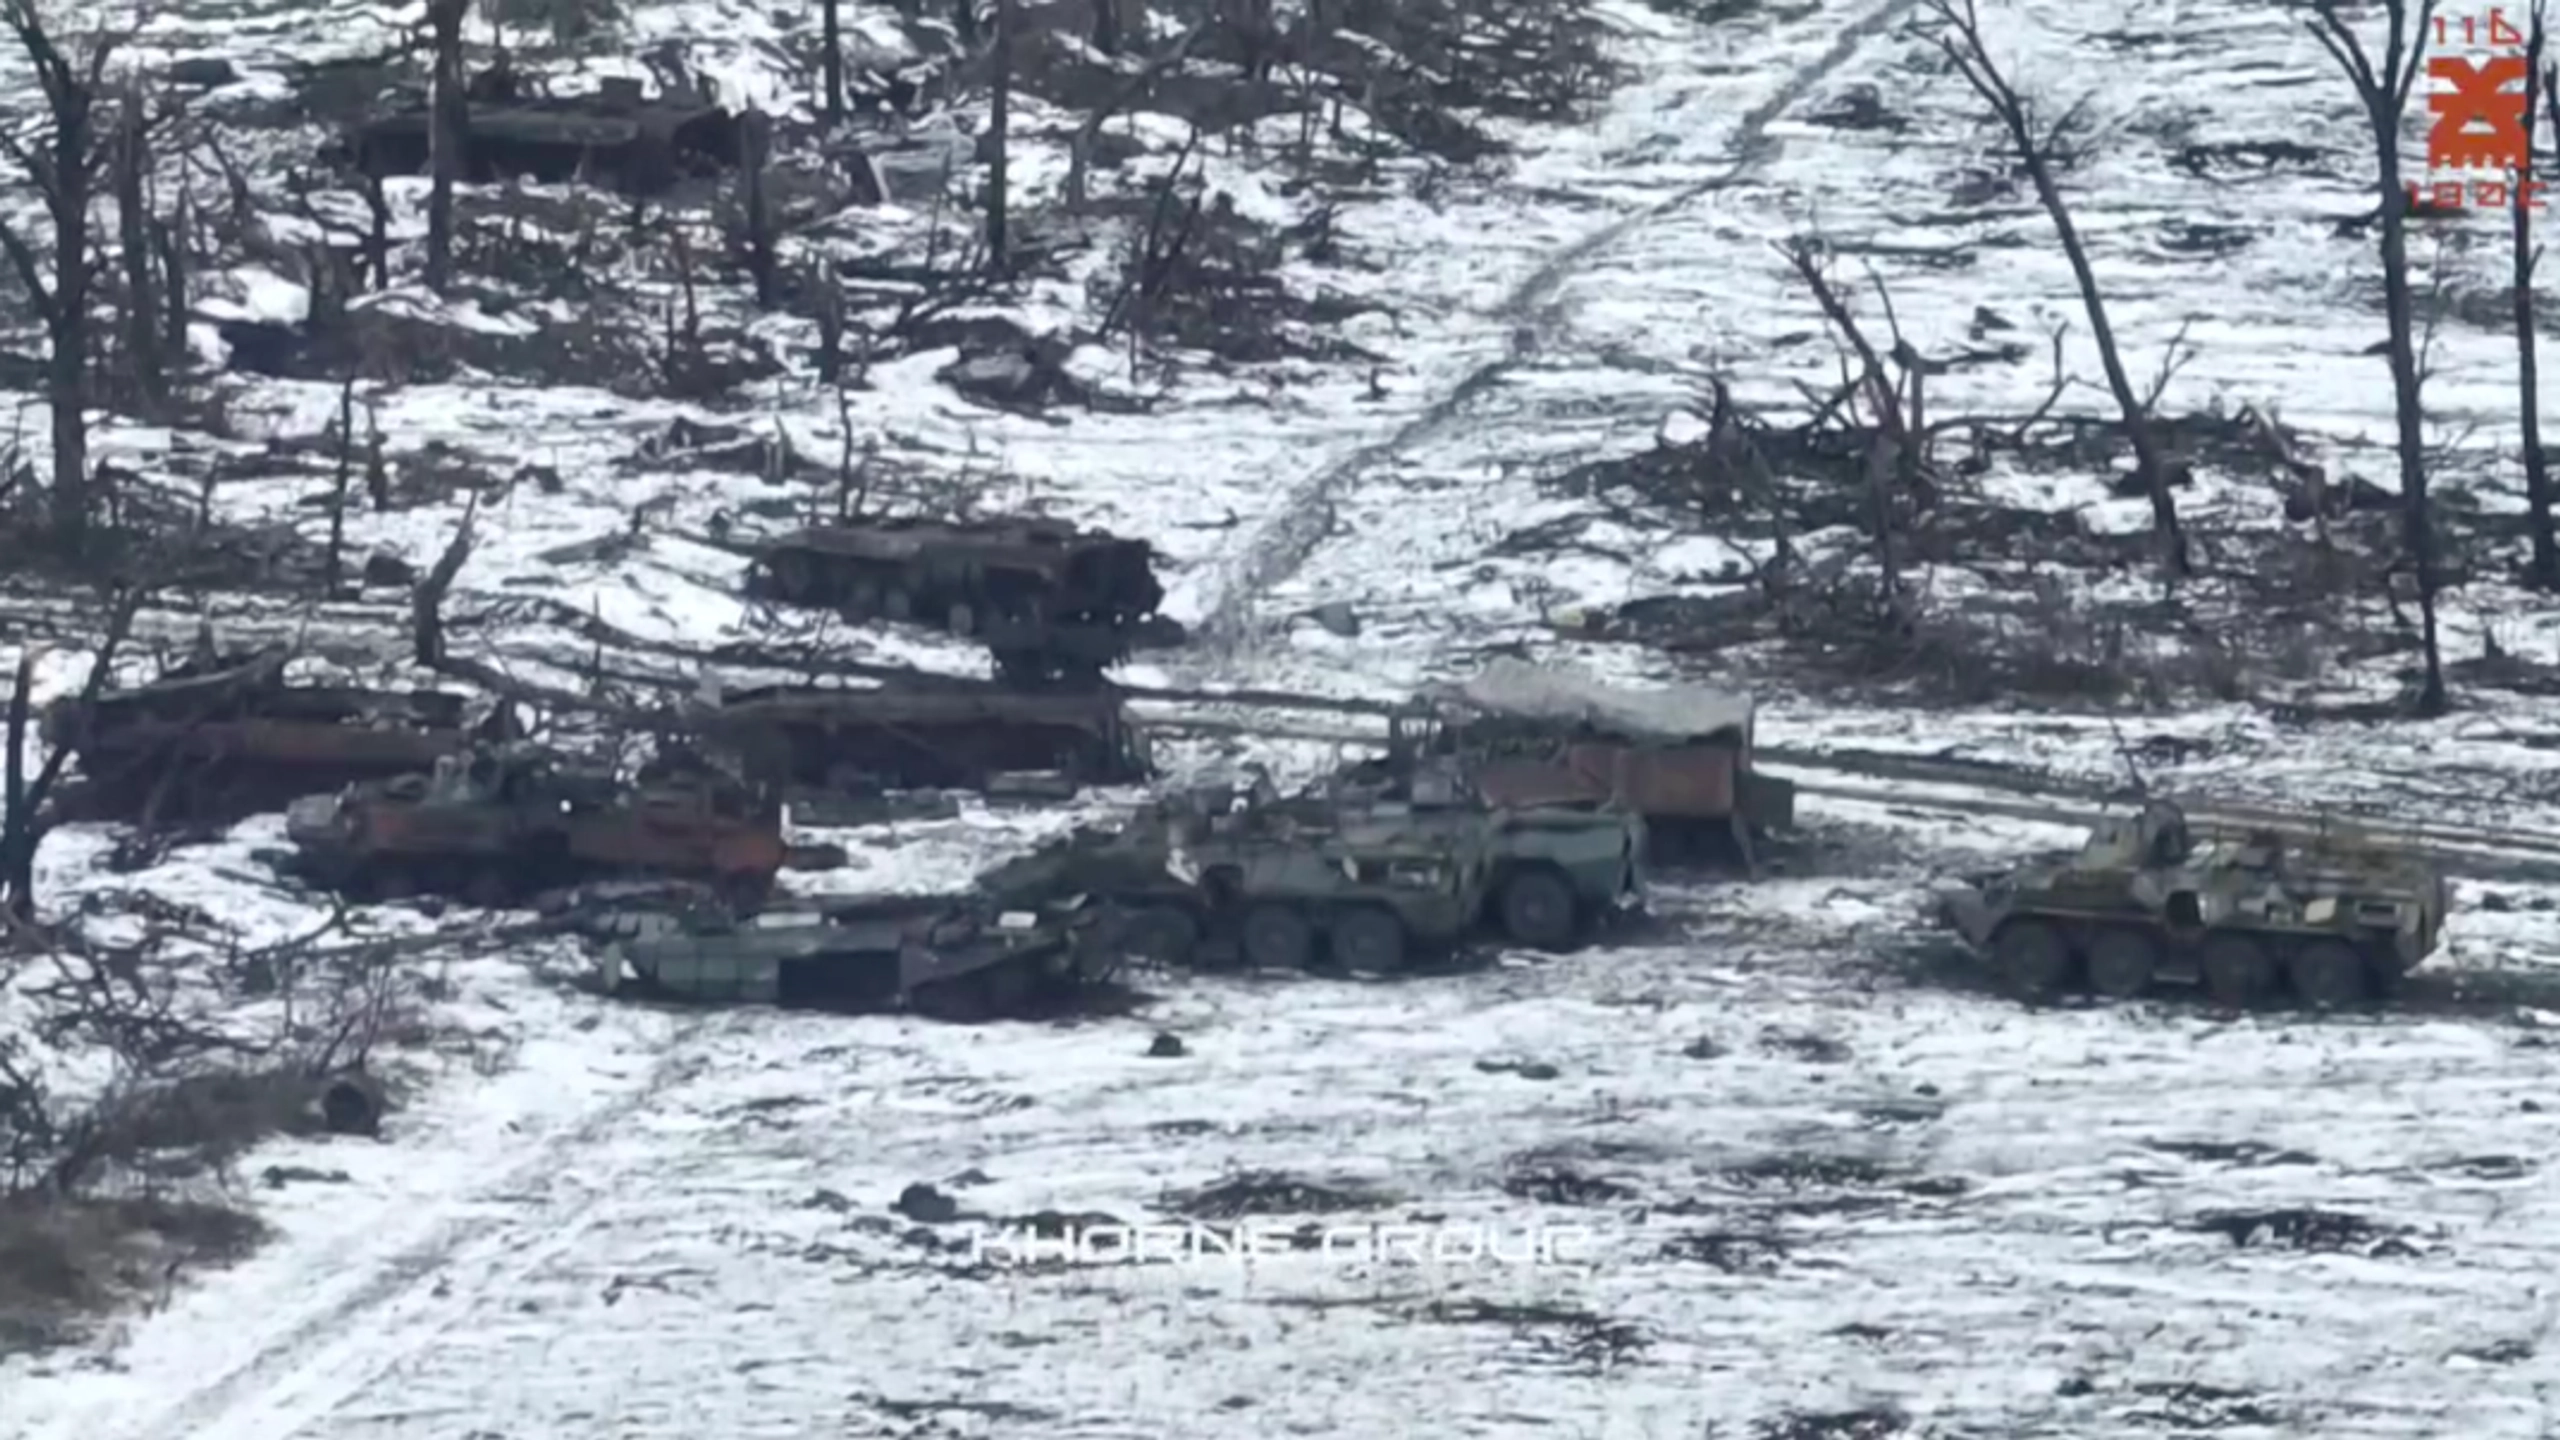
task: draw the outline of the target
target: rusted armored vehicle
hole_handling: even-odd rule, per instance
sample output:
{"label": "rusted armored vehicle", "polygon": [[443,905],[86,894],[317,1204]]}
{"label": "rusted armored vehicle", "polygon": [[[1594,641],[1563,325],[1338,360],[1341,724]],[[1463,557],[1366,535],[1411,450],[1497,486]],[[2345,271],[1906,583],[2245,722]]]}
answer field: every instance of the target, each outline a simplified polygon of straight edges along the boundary
{"label": "rusted armored vehicle", "polygon": [[571,768],[549,753],[517,742],[439,759],[431,773],[351,786],[338,795],[305,797],[287,811],[287,830],[306,876],[362,900],[425,892],[454,893],[474,904],[504,906],[559,887],[619,877],[662,876],[703,881],[735,905],[753,905],[767,894],[789,855],[774,806],[759,803],[748,787],[715,772],[699,771],[628,788],[610,773]]}
{"label": "rusted armored vehicle", "polygon": [[[64,818],[223,823],[283,807],[295,798],[426,769],[472,743],[462,695],[429,690],[379,690],[287,684],[282,676],[291,653],[279,647],[244,656],[209,656],[177,668],[153,684],[102,692],[90,704],[67,698],[48,709],[40,730],[48,745],[70,748],[78,761],[77,776],[57,797]],[[514,716],[501,706],[480,729],[482,734],[505,736]]]}
{"label": "rusted armored vehicle", "polygon": [[1494,806],[1611,806],[1643,817],[1655,859],[1668,862],[1733,850],[1749,863],[1755,837],[1793,824],[1794,786],[1786,780],[1760,774],[1753,768],[1754,701],[1747,695],[1703,687],[1619,688],[1560,669],[1503,658],[1465,682],[1428,688],[1420,699],[1441,727],[1430,743],[1440,751],[1466,757],[1470,780]]}
{"label": "rusted armored vehicle", "polygon": [[2350,1005],[2385,992],[2434,950],[2448,908],[2447,880],[2429,860],[2363,834],[2317,828],[2289,832],[2266,828],[2197,833],[2177,804],[2154,800],[2135,813],[2097,824],[2078,854],[2061,864],[2030,866],[1979,887],[1960,887],[1942,897],[1943,914],[2013,990],[2033,998],[2083,988],[2111,997],[2130,999],[2162,983],[2201,983],[2216,1003],[2245,1008],[2286,996],[2314,1007]]}
{"label": "rusted armored vehicle", "polygon": [[746,1003],[867,1013],[902,1010],[968,1024],[1069,1002],[1080,991],[1109,982],[1119,963],[1110,945],[1094,943],[1090,912],[995,911],[960,900],[888,899],[804,914],[764,914],[744,922],[717,915],[682,918],[647,912],[611,914],[589,929],[605,941],[597,959],[598,977],[605,989],[706,1003]]}
{"label": "rusted armored vehicle", "polygon": [[750,592],[784,603],[834,608],[855,619],[913,620],[981,641],[1001,659],[1053,656],[1085,669],[1110,664],[1129,648],[1181,642],[1180,627],[1156,615],[1164,596],[1148,544],[1045,519],[1013,517],[970,522],[888,519],[796,530],[759,545],[749,575]]}
{"label": "rusted armored vehicle", "polygon": [[[738,165],[742,152],[742,120],[723,108],[684,94],[648,98],[637,81],[616,79],[591,96],[512,98],[467,106],[462,178],[476,184],[520,176],[542,183],[563,183],[582,178],[635,195],[654,194],[689,176],[715,174]],[[346,154],[360,169],[377,178],[423,173],[429,165],[430,109],[422,96],[408,106],[362,124],[347,137]]]}
{"label": "rusted armored vehicle", "polygon": [[1385,974],[1402,969],[1416,950],[1451,947],[1466,937],[1484,913],[1494,858],[1486,828],[1415,816],[1404,806],[1240,797],[1221,787],[1189,792],[1143,812],[1121,830],[1090,829],[980,876],[978,889],[1008,905],[1039,904],[1078,894],[1109,906],[1111,934],[1124,953],[1156,964],[1213,967],[1240,961],[1255,968],[1310,968],[1327,959],[1346,969]]}
{"label": "rusted armored vehicle", "polygon": [[697,733],[735,755],[750,779],[862,794],[900,788],[987,788],[1000,776],[1053,771],[1075,783],[1134,783],[1150,775],[1146,748],[1118,699],[1107,691],[1028,693],[982,682],[954,680],[940,684],[867,688],[775,686],[729,693],[693,719]]}

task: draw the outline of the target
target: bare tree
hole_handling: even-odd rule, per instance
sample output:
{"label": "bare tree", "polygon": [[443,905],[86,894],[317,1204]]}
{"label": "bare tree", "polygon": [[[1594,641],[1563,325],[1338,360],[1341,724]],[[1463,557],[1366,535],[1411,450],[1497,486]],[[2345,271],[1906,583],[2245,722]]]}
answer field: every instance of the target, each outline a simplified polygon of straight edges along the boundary
{"label": "bare tree", "polygon": [[2419,597],[2425,674],[2419,705],[2423,714],[2440,714],[2447,704],[2438,641],[2422,398],[2423,377],[2418,357],[2406,238],[2407,204],[2401,166],[2402,120],[2422,66],[2436,0],[2421,0],[2413,17],[2408,0],[2381,0],[2386,22],[2385,45],[2378,68],[2336,0],[2309,0],[2308,27],[2350,80],[2368,122],[2377,163],[2378,228],[2388,331],[2386,351],[2394,385],[2398,454],[2407,547]]}
{"label": "bare tree", "polygon": [[[31,644],[21,654],[8,704],[5,735],[6,755],[0,757],[0,889],[9,917],[22,925],[33,921],[36,901],[33,863],[50,826],[46,805],[72,751],[70,745],[55,745],[33,777],[26,775],[25,746],[33,717],[34,668],[41,651]],[[141,587],[127,587],[108,598],[106,623],[91,670],[75,703],[86,708],[104,688],[146,596]]]}
{"label": "bare tree", "polygon": [[992,47],[992,84],[988,141],[992,147],[985,233],[988,268],[999,277],[1009,272],[1007,195],[1008,185],[1009,118],[1012,81],[1012,47],[1014,36],[1014,0],[996,0],[994,37]]}
{"label": "bare tree", "polygon": [[48,111],[47,133],[25,140],[0,129],[0,151],[27,174],[43,202],[53,230],[53,271],[50,283],[34,251],[14,229],[0,223],[0,242],[46,329],[49,349],[48,391],[52,436],[52,517],[57,536],[72,554],[84,549],[90,512],[86,419],[89,395],[90,299],[94,275],[88,227],[92,200],[112,150],[99,122],[105,71],[123,36],[103,32],[65,50],[33,0],[0,0],[0,18],[29,60]]}
{"label": "bare tree", "polygon": [[[2537,337],[2533,280],[2541,252],[2532,239],[2532,213],[2535,185],[2532,149],[2529,138],[2511,186],[2513,255],[2512,298],[2517,343],[2521,434],[2527,498],[2527,519],[2532,549],[2527,583],[2545,590],[2560,590],[2560,535],[2555,535],[2549,469],[2542,449],[2539,414]],[[2554,99],[2555,81],[2560,81],[2560,67],[2545,67],[2547,13],[2540,4],[2532,12],[2528,35],[2525,114],[2528,137],[2542,108],[2549,107],[2554,124],[2554,144],[2560,147],[2560,99]]]}
{"label": "bare tree", "polygon": [[147,113],[139,85],[129,81],[123,90],[114,157],[115,195],[119,250],[127,289],[124,318],[126,358],[136,398],[144,407],[156,407],[167,399],[166,370],[162,354],[163,318],[156,295],[160,288],[159,251],[154,242],[155,221],[150,208],[151,145]]}
{"label": "bare tree", "polygon": [[463,155],[469,139],[463,30],[470,0],[428,0],[427,13],[432,35],[432,71],[430,109],[430,191],[424,279],[429,288],[441,296],[449,289],[454,225],[454,189],[463,168]]}
{"label": "bare tree", "polygon": [[2173,581],[2190,573],[2189,557],[2170,488],[2176,477],[2153,435],[2149,410],[2130,379],[2093,267],[2055,175],[2055,160],[2080,118],[2079,107],[2071,107],[2047,126],[1990,59],[1973,0],[1926,0],[1926,9],[1943,27],[1932,37],[2000,125],[2054,227],[2081,296],[2101,364],[2135,460],[2138,481],[2149,499],[2166,569]]}
{"label": "bare tree", "polygon": [[830,125],[841,124],[847,115],[841,13],[842,0],[821,0],[821,33],[824,118]]}

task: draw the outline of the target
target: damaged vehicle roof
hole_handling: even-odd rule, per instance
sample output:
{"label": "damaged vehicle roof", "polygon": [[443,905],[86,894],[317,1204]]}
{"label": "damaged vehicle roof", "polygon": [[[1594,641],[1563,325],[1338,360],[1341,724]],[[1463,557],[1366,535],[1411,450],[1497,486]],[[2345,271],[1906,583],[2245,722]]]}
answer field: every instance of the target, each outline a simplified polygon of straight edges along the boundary
{"label": "damaged vehicle roof", "polygon": [[1757,705],[1749,693],[1707,686],[1681,685],[1637,689],[1614,686],[1573,669],[1501,657],[1466,681],[1429,687],[1422,693],[1430,700],[1523,719],[1568,724],[1588,724],[1598,730],[1644,739],[1684,740],[1731,731],[1749,732]]}

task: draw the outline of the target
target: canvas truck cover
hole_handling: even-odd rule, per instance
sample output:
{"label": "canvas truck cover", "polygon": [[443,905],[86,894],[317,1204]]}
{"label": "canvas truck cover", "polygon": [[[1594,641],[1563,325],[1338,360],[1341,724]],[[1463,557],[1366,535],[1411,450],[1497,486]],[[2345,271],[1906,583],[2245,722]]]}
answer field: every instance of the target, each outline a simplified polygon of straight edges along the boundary
{"label": "canvas truck cover", "polygon": [[1570,669],[1506,658],[1493,661],[1482,672],[1464,682],[1431,687],[1427,698],[1458,704],[1492,714],[1565,725],[1587,724],[1596,730],[1628,739],[1679,742],[1731,731],[1749,738],[1756,703],[1745,693],[1704,686],[1673,686],[1633,689],[1613,686]]}

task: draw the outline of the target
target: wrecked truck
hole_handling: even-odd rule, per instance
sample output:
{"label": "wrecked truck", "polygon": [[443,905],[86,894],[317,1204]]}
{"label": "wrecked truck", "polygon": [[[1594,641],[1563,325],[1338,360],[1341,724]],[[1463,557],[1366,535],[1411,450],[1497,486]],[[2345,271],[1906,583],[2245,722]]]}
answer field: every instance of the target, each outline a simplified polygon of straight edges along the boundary
{"label": "wrecked truck", "polygon": [[[40,732],[47,744],[70,749],[77,761],[75,777],[59,794],[59,809],[66,818],[151,822],[230,823],[255,813],[282,809],[293,799],[430,769],[438,759],[469,748],[475,733],[465,726],[465,698],[450,692],[288,684],[283,675],[291,652],[278,647],[243,656],[205,657],[146,685],[60,701],[46,711]],[[511,734],[513,714],[501,706],[479,730],[486,735]]]}
{"label": "wrecked truck", "polygon": [[2425,857],[2371,835],[2321,826],[2299,834],[2268,826],[2198,830],[2175,803],[2155,799],[2136,813],[2100,821],[2076,854],[2058,864],[2028,865],[1977,886],[1953,886],[1940,897],[1941,919],[1964,937],[2011,990],[2034,999],[2083,988],[2119,1000],[2137,997],[2160,985],[2202,985],[2216,1003],[2243,1009],[2287,996],[2309,1007],[2348,1006],[2386,993],[2435,949],[2447,911],[2450,889],[2440,869]]}
{"label": "wrecked truck", "polygon": [[750,779],[860,795],[893,789],[988,789],[999,777],[1052,771],[1073,784],[1116,784],[1143,781],[1151,772],[1146,747],[1119,700],[1107,691],[1027,693],[984,682],[937,678],[934,683],[870,688],[771,686],[729,693],[694,717],[695,733],[731,752]]}
{"label": "wrecked truck", "polygon": [[1428,744],[1437,752],[1464,757],[1471,783],[1496,807],[1575,806],[1616,808],[1643,817],[1653,858],[1666,863],[1731,852],[1752,863],[1754,838],[1793,826],[1794,785],[1783,779],[1758,773],[1753,765],[1754,700],[1746,694],[1700,686],[1620,688],[1559,668],[1502,658],[1466,681],[1427,688],[1416,707],[1436,722]]}
{"label": "wrecked truck", "polygon": [[597,962],[598,979],[604,990],[703,1003],[744,1003],[862,1013],[904,1010],[941,1020],[971,1024],[1071,1002],[1079,992],[1109,982],[1118,967],[1112,947],[1094,939],[1091,915],[1070,909],[996,911],[958,900],[922,898],[883,900],[803,914],[762,914],[747,922],[641,913],[606,917]]}
{"label": "wrecked truck", "polygon": [[546,891],[598,880],[658,876],[702,881],[733,906],[760,904],[789,857],[777,806],[760,804],[746,786],[712,772],[663,777],[650,784],[627,787],[610,772],[581,769],[546,751],[519,742],[443,757],[429,773],[349,786],[337,795],[307,796],[287,809],[287,833],[296,850],[291,867],[311,881],[364,901],[438,892],[490,907],[516,904]]}

